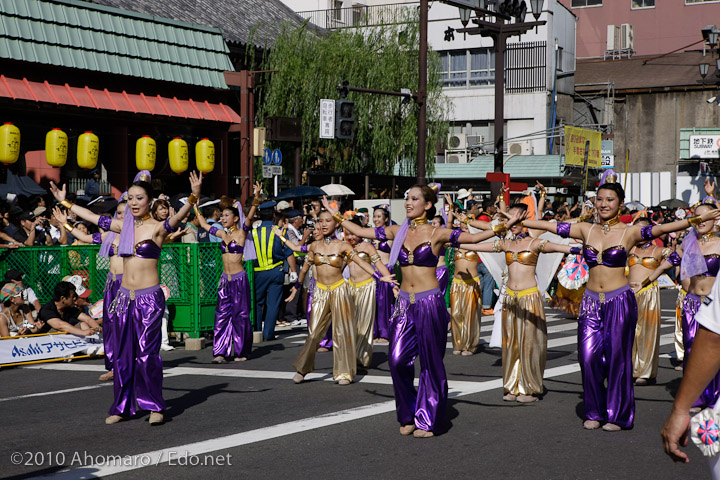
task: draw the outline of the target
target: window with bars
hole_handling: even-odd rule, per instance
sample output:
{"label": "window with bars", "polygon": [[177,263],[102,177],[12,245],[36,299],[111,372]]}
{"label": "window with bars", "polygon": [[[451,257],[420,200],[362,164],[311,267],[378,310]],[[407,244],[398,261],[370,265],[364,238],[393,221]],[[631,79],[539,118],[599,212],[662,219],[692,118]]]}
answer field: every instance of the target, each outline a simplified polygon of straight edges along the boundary
{"label": "window with bars", "polygon": [[597,6],[602,6],[602,0],[572,0],[571,3],[571,7],[574,8],[580,7]]}
{"label": "window with bars", "polygon": [[439,52],[442,63],[442,82],[445,87],[466,87],[488,85],[494,84],[494,53],[491,48],[482,48],[480,49],[462,50]]}
{"label": "window with bars", "polygon": [[650,8],[654,8],[655,6],[655,0],[632,0],[631,3],[631,8],[633,9]]}

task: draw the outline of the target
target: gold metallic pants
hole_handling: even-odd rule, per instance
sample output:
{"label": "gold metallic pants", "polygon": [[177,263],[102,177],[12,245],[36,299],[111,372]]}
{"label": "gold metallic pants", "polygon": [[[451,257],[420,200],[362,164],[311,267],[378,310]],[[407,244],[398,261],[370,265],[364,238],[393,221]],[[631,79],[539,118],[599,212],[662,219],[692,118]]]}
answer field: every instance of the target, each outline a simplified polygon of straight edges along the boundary
{"label": "gold metallic pants", "polygon": [[480,319],[478,305],[481,294],[481,289],[478,276],[472,279],[467,281],[454,277],[451,289],[450,299],[451,313],[451,327],[453,343],[453,350],[458,351],[469,351],[474,353],[477,349],[479,343],[480,333]]}
{"label": "gold metallic pants", "polygon": [[674,337],[674,342],[677,358],[677,360],[682,361],[684,360],[684,351],[682,327],[682,308],[685,297],[687,293],[683,288],[679,289],[676,305],[676,317]]}
{"label": "gold metallic pants", "polygon": [[502,321],[502,364],[504,393],[509,393],[515,395],[535,395],[543,393],[543,376],[546,362],[547,344],[547,327],[545,318],[543,297],[536,287],[520,291],[514,291],[506,287],[506,295],[503,300]]}
{"label": "gold metallic pants", "polygon": [[347,281],[353,294],[357,324],[357,360],[362,366],[366,368],[370,367],[373,353],[373,332],[375,315],[376,297],[375,298],[376,287],[375,278],[371,278],[364,281],[358,282]]}
{"label": "gold metallic pants", "polygon": [[355,323],[355,309],[351,292],[344,279],[329,286],[318,282],[313,294],[311,315],[314,328],[309,331],[304,347],[293,364],[297,372],[304,375],[313,371],[316,351],[319,343],[325,336],[330,323],[332,321],[333,349],[333,377],[334,381],[345,380],[353,381],[356,371],[356,341],[357,329]]}
{"label": "gold metallic pants", "polygon": [[633,378],[651,379],[657,377],[661,316],[660,297],[658,283],[654,282],[636,293],[638,312],[638,320],[635,332],[635,339],[632,350],[633,366]]}

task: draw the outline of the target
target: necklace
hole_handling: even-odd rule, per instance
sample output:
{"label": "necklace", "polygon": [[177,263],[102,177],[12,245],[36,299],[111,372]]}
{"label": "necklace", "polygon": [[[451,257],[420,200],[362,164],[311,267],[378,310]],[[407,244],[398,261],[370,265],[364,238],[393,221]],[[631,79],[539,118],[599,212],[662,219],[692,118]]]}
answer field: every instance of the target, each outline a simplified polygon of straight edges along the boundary
{"label": "necklace", "polygon": [[145,221],[149,219],[150,219],[151,215],[148,213],[140,218],[136,218],[134,221],[135,226],[137,227],[142,226]]}
{"label": "necklace", "polygon": [[714,238],[714,233],[712,232],[708,232],[700,237],[700,241],[704,244]]}
{"label": "necklace", "polygon": [[233,225],[234,226],[230,226],[227,230],[228,235],[229,234],[233,234],[234,232],[238,230],[237,226]]}
{"label": "necklace", "polygon": [[510,239],[510,240],[514,241],[518,241],[523,239],[529,236],[529,234],[524,232],[520,232],[520,233],[511,236]]}
{"label": "necklace", "polygon": [[332,238],[328,237],[324,237],[324,243],[329,245],[332,241]]}
{"label": "necklace", "polygon": [[410,223],[410,227],[412,230],[416,230],[416,229],[419,225],[423,225],[428,224],[428,220],[427,217],[419,217],[419,218],[411,220]]}
{"label": "necklace", "polygon": [[652,246],[652,242],[646,242],[648,243],[638,244],[637,243],[637,247],[640,249],[646,249]]}
{"label": "necklace", "polygon": [[606,221],[601,220],[601,225],[602,229],[605,234],[609,232],[610,231],[610,227],[615,225],[619,223],[620,222],[619,217],[619,215],[616,215],[616,216]]}

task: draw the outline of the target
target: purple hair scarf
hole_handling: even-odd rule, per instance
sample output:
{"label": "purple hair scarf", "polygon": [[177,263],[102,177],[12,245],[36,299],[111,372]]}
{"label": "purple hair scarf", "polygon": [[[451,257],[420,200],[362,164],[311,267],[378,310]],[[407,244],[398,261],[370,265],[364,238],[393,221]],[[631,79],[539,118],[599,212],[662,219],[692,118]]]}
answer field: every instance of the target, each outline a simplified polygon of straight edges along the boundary
{"label": "purple hair scarf", "polygon": [[[246,232],[246,238],[244,248],[244,259],[249,261],[257,259],[257,255],[255,249],[254,243],[250,232]],[[247,219],[239,202],[235,202],[235,205],[238,211],[239,217],[238,226],[239,224],[241,229]]]}
{"label": "purple hair scarf", "polygon": [[683,254],[680,271],[681,275],[681,279],[685,279],[708,272],[706,261],[697,240],[697,235],[695,230],[693,227],[685,237],[682,242],[683,250]]}

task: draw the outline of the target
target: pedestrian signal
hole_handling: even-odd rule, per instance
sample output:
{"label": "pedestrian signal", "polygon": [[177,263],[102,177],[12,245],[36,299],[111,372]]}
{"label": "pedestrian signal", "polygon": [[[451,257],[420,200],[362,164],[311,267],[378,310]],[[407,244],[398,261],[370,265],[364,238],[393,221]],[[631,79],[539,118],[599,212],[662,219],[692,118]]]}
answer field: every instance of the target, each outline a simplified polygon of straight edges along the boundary
{"label": "pedestrian signal", "polygon": [[354,136],[354,124],[355,120],[354,115],[354,102],[346,100],[336,100],[335,105],[335,138],[342,139],[352,139]]}

